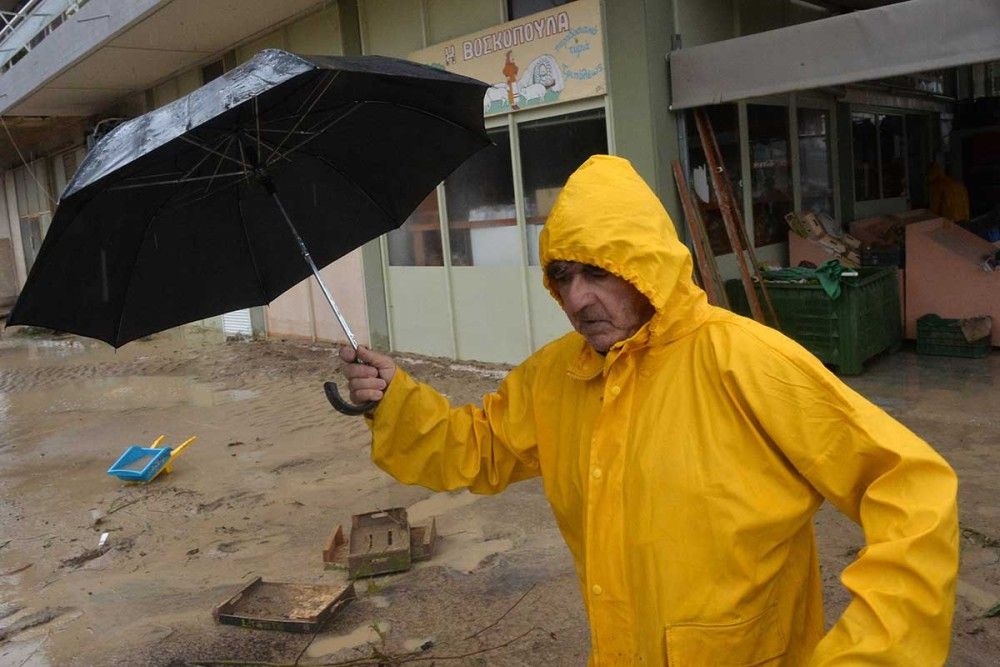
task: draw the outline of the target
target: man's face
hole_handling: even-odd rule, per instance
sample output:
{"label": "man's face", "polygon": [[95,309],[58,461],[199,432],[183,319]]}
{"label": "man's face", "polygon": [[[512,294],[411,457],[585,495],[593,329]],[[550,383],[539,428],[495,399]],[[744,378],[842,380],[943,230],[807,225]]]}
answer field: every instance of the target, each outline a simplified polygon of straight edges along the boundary
{"label": "man's face", "polygon": [[559,295],[563,309],[575,330],[580,333],[597,352],[604,354],[616,343],[632,336],[652,315],[654,310],[648,299],[626,280],[592,265],[566,261],[553,261],[546,268],[546,274]]}

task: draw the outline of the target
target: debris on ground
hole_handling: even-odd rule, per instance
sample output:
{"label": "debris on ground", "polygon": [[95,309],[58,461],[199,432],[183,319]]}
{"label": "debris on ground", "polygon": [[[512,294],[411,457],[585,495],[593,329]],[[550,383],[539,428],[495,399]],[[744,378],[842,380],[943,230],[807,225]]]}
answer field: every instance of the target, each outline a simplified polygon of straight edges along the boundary
{"label": "debris on ground", "polygon": [[32,567],[33,563],[28,563],[17,567],[0,573],[0,577],[4,577],[13,575],[24,571]]}
{"label": "debris on ground", "polygon": [[353,515],[351,532],[349,540],[348,575],[351,579],[374,576],[408,570],[413,562],[430,559],[433,554],[436,537],[436,523],[433,518],[428,526],[410,526],[406,508],[396,507],[389,509]]}
{"label": "debris on ground", "polygon": [[92,549],[88,549],[76,556],[61,561],[60,567],[78,568],[87,562],[98,558],[106,553],[110,548],[106,545]]}
{"label": "debris on ground", "polygon": [[336,553],[338,549],[346,544],[346,540],[344,536],[342,526],[338,524],[328,539],[322,553],[323,560],[325,569],[336,569],[340,567],[336,560]]}
{"label": "debris on ground", "polygon": [[0,642],[4,641],[28,629],[49,623],[60,616],[69,612],[74,611],[72,608],[59,607],[57,608],[46,608],[42,610],[28,615],[16,621],[10,625],[4,628],[0,628]]}
{"label": "debris on ground", "polygon": [[316,632],[356,596],[353,582],[344,586],[267,582],[258,577],[213,610],[213,615],[219,623],[264,630],[275,630],[300,633]]}

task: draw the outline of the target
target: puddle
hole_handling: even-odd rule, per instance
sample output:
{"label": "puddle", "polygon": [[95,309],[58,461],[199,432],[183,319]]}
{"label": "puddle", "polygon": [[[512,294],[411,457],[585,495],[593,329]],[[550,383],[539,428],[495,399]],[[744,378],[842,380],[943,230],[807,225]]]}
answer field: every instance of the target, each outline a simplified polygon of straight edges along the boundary
{"label": "puddle", "polygon": [[29,640],[15,640],[9,641],[0,646],[0,664],[7,665],[15,665],[19,667],[49,667],[53,664],[42,651],[46,638],[42,637]]}
{"label": "puddle", "polygon": [[376,621],[370,624],[361,626],[348,634],[339,636],[322,635],[316,638],[309,647],[306,654],[311,657],[318,657],[332,654],[348,648],[354,648],[368,644],[381,644],[380,634],[384,635],[390,631],[390,623],[382,621]]}
{"label": "puddle", "polygon": [[466,491],[462,491],[455,493],[437,493],[426,499],[418,502],[407,508],[408,519],[412,524],[425,522],[432,517],[437,517],[449,512],[474,503],[482,497]]}
{"label": "puddle", "polygon": [[420,638],[408,639],[403,642],[403,651],[407,653],[414,653],[420,651],[428,650],[433,644],[434,639],[431,637]]}
{"label": "puddle", "polygon": [[43,390],[20,392],[0,392],[0,412],[4,417],[37,413],[50,414],[83,411],[101,411],[108,412],[181,406],[208,407],[255,398],[259,392],[250,390],[220,390],[184,377],[168,376],[130,376],[126,377],[100,378],[68,382],[64,385]]}
{"label": "puddle", "polygon": [[509,551],[514,547],[511,539],[498,539],[482,541],[481,536],[473,533],[464,533],[445,538],[440,540],[434,558],[426,563],[431,565],[448,567],[469,574],[476,570],[484,559],[492,555]]}
{"label": "puddle", "polygon": [[95,340],[87,343],[73,338],[65,339],[23,338],[2,338],[0,342],[0,350],[23,350],[29,360],[34,361],[45,359],[60,359],[79,354],[98,345]]}

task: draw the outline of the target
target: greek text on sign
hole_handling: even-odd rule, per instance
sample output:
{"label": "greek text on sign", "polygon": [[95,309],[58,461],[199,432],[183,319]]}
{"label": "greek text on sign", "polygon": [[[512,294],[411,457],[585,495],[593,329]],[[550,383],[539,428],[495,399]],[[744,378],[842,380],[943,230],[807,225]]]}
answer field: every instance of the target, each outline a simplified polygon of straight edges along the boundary
{"label": "greek text on sign", "polygon": [[410,59],[485,81],[491,84],[484,98],[484,113],[488,115],[604,94],[606,90],[603,48],[603,33],[599,0],[578,0],[560,8],[536,14],[412,53]]}

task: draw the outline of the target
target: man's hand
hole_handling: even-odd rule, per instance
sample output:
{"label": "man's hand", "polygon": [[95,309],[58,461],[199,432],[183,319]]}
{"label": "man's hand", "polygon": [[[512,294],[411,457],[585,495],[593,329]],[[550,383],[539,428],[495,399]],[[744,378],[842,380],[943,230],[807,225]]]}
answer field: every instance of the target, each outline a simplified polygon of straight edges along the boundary
{"label": "man's hand", "polygon": [[377,353],[365,347],[358,347],[357,358],[365,363],[355,363],[355,352],[350,346],[345,345],[340,348],[339,355],[342,361],[341,372],[348,381],[351,402],[358,404],[381,400],[395,373],[396,365],[389,356]]}

